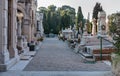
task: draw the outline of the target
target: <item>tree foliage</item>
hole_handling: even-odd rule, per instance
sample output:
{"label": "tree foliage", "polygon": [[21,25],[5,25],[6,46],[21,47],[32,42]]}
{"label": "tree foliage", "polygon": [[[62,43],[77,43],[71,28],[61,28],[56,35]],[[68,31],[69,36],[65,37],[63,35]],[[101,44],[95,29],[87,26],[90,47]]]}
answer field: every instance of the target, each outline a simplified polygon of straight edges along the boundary
{"label": "tree foliage", "polygon": [[93,22],[95,22],[96,30],[97,33],[97,25],[98,13],[101,11],[103,11],[101,4],[97,2],[93,9],[93,14],[92,19],[96,21]]}
{"label": "tree foliage", "polygon": [[39,7],[38,10],[39,8],[39,12],[46,13],[47,12],[47,8],[45,7]]}
{"label": "tree foliage", "polygon": [[95,6],[94,5],[93,14],[92,18],[94,19],[94,17],[97,21],[98,17],[98,12],[103,11],[101,4],[97,2]]}
{"label": "tree foliage", "polygon": [[109,26],[110,32],[112,35],[114,42],[115,40],[114,46],[115,44],[116,50],[119,52],[116,52],[120,54],[120,13],[114,13],[116,14],[112,14],[112,15],[108,17],[109,21]]}
{"label": "tree foliage", "polygon": [[52,5],[50,5],[49,7],[48,5],[48,10],[52,11],[50,12],[55,12],[56,10],[56,6]]}
{"label": "tree foliage", "polygon": [[87,33],[90,34],[92,33],[92,23],[91,22],[87,22]]}
{"label": "tree foliage", "polygon": [[51,5],[49,6],[48,7],[48,8],[43,7],[39,7],[39,12],[42,12],[44,15],[43,20],[43,24],[44,30],[46,34],[51,33],[55,33],[56,34],[62,29],[68,28],[71,24],[72,27],[75,23],[75,9],[69,6],[65,5],[61,7],[58,7],[58,9],[55,5]]}
{"label": "tree foliage", "polygon": [[80,26],[81,29],[83,33],[84,22],[85,24],[84,18],[83,20],[84,17],[82,13],[81,7],[79,5],[78,9],[76,21],[77,27],[78,30]]}
{"label": "tree foliage", "polygon": [[65,13],[61,18],[61,24],[63,29],[68,28],[70,24],[70,16]]}
{"label": "tree foliage", "polygon": [[[64,27],[69,27],[71,25],[72,27],[75,23],[75,9],[69,6],[65,5],[60,8],[61,12],[61,16],[63,16],[67,18],[67,22],[65,23],[69,23],[67,24],[69,25]],[[69,18],[69,19],[68,20],[68,18]],[[62,21],[63,21],[63,20],[62,19]]]}
{"label": "tree foliage", "polygon": [[109,31],[109,35],[112,35],[114,32],[115,34],[115,32],[117,28],[115,27],[115,23],[113,22],[115,17],[115,14],[110,15],[108,17],[108,21]]}

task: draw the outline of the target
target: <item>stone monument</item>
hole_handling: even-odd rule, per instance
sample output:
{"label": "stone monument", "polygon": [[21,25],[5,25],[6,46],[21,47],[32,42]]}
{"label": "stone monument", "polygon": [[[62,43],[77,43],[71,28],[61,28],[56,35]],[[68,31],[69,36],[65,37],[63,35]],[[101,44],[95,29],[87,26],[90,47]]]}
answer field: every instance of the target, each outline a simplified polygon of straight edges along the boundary
{"label": "stone monument", "polygon": [[98,13],[98,35],[106,35],[107,34],[106,29],[106,15],[105,11],[102,11]]}

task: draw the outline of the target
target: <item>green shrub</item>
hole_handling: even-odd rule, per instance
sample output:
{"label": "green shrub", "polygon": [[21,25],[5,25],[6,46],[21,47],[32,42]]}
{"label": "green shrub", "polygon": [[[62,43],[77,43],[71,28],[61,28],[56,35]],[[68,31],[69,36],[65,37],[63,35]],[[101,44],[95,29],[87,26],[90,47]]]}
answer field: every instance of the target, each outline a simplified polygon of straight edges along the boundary
{"label": "green shrub", "polygon": [[113,37],[114,43],[113,43],[116,50],[116,53],[120,55],[120,13],[117,13],[113,15],[113,20],[111,22],[110,26],[109,30],[110,28],[110,33],[111,33]]}

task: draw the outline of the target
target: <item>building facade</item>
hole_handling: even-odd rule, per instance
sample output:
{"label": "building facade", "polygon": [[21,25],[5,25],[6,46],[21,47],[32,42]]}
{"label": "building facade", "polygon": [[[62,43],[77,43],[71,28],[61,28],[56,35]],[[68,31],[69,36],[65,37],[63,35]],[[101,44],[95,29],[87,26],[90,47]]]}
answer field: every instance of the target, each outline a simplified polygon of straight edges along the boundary
{"label": "building facade", "polygon": [[0,40],[0,71],[5,71],[7,70],[16,63],[20,60],[20,55],[21,53],[26,51],[27,46],[25,47],[23,46],[27,44],[26,43],[31,41],[34,40],[34,36],[36,28],[37,27],[35,27],[37,23],[36,22],[36,14],[37,4],[37,0],[1,0],[0,5],[0,12],[1,10],[0,17],[0,32],[1,30],[0,37],[1,35]]}
{"label": "building facade", "polygon": [[15,63],[19,60],[18,52],[16,47],[17,41],[16,30],[17,26],[16,28],[17,23],[16,19],[17,1],[15,0],[1,0],[0,5],[0,12],[1,10],[0,17],[0,31],[1,29],[0,38],[0,71],[5,71]]}

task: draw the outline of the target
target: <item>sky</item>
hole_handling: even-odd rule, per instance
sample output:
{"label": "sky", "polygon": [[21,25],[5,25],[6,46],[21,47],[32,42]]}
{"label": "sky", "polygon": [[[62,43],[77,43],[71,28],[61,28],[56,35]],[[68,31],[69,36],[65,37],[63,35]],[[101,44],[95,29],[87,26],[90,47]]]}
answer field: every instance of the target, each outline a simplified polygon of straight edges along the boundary
{"label": "sky", "polygon": [[77,12],[79,6],[81,6],[84,17],[85,18],[87,18],[88,12],[90,13],[90,18],[91,20],[92,16],[93,9],[96,3],[97,2],[101,3],[101,7],[102,6],[104,11],[106,12],[107,16],[110,14],[115,13],[120,11],[120,0],[38,0],[38,7],[44,6],[42,7],[48,7],[50,5],[54,5],[58,7],[61,7],[63,5],[68,5],[74,8],[75,8],[76,12]]}

